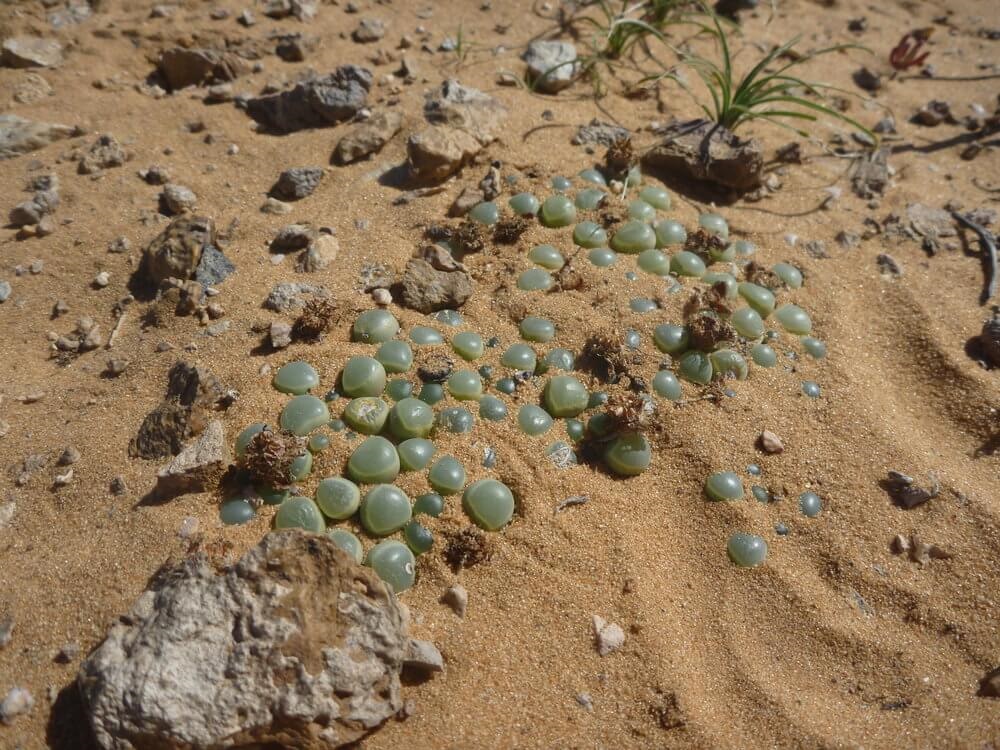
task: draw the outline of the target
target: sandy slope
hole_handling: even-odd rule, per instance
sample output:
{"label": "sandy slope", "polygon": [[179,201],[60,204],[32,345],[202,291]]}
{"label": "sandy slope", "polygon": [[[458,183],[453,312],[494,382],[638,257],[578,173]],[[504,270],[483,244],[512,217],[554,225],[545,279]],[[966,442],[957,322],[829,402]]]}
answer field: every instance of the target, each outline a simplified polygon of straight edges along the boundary
{"label": "sandy slope", "polygon": [[[793,261],[809,273],[806,287],[784,297],[806,305],[831,352],[826,360],[797,359],[794,372],[756,369],[734,398],[663,409],[653,468],[640,478],[619,482],[584,466],[558,471],[541,458],[548,439],[526,440],[508,426],[443,439],[438,449],[462,457],[475,480],[486,444],[500,453],[497,475],[518,491],[519,516],[495,541],[492,561],[454,575],[436,555],[422,562],[419,586],[405,595],[421,637],[433,638],[447,657],[448,673],[407,692],[417,712],[371,737],[369,747],[988,747],[1000,740],[1000,703],[974,696],[979,678],[1000,660],[997,609],[1000,530],[996,445],[1000,385],[963,352],[987,313],[976,304],[983,279],[979,261],[957,249],[929,258],[913,243],[888,246],[906,272],[897,282],[881,278],[873,259],[886,249],[877,238],[845,251],[832,240],[840,228],[860,232],[863,217],[903,210],[908,203],[992,205],[971,179],[993,180],[1000,164],[994,151],[966,163],[951,150],[894,158],[899,183],[875,211],[846,191],[843,160],[823,158],[789,169],[776,199],[722,208],[736,233],[757,241],[764,262]],[[92,134],[0,165],[6,207],[21,200],[20,186],[37,170],[54,170],[62,179],[61,226],[51,238],[21,242],[4,230],[0,277],[12,280],[15,296],[0,308],[0,414],[13,428],[0,442],[2,496],[17,499],[17,514],[0,533],[0,610],[16,617],[15,639],[0,655],[0,694],[15,682],[31,689],[40,705],[0,733],[1,747],[87,747],[70,685],[78,663],[58,666],[51,657],[67,641],[89,650],[167,556],[184,551],[176,533],[184,517],[195,516],[208,541],[227,539],[239,552],[267,532],[267,514],[245,529],[221,528],[210,495],[189,495],[160,506],[135,506],[155,476],[156,464],[126,459],[127,444],[145,413],[160,400],[168,367],[181,355],[207,366],[243,396],[225,418],[230,435],[252,420],[274,419],[283,401],[257,370],[298,357],[312,361],[329,384],[346,358],[367,348],[345,343],[349,319],[321,344],[256,357],[252,323],[273,318],[259,306],[272,284],[296,277],[290,263],[272,267],[265,246],[274,230],[294,219],[335,226],[342,245],[341,259],[318,279],[359,310],[371,304],[354,290],[360,268],[371,260],[402,267],[427,223],[441,220],[460,187],[478,182],[484,168],[471,168],[444,193],[394,208],[395,189],[373,178],[405,157],[399,138],[372,161],[337,170],[286,218],[257,211],[278,172],[293,165],[324,164],[344,127],[274,137],[255,134],[247,117],[229,105],[207,107],[187,93],[157,101],[134,91],[161,46],[192,35],[265,38],[268,30],[300,30],[298,23],[264,20],[250,30],[208,18],[209,5],[190,2],[170,20],[148,20],[150,3],[109,3],[90,21],[57,34],[69,50],[62,69],[43,72],[55,95],[9,111],[117,135],[135,158],[93,181],[62,157]],[[653,101],[534,96],[493,85],[498,69],[520,70],[516,47],[548,27],[521,3],[436,9],[430,18],[417,17],[419,4],[363,5],[359,17],[327,5],[307,32],[323,42],[304,65],[264,57],[264,72],[241,79],[235,89],[250,92],[302,69],[363,61],[380,45],[354,46],[346,36],[362,15],[392,21],[385,49],[421,24],[432,30],[432,47],[459,27],[476,43],[460,71],[443,55],[416,54],[423,78],[415,86],[377,87],[374,104],[397,98],[411,123],[418,120],[422,93],[447,74],[495,93],[514,110],[503,139],[487,151],[541,193],[551,174],[576,172],[596,159],[567,143],[575,125],[609,112],[631,128],[695,111],[674,89],[665,89],[662,114]],[[240,269],[220,297],[232,326],[222,338],[205,337],[191,318],[143,331],[133,313],[116,348],[132,365],[118,380],[101,379],[106,352],[89,353],[62,369],[48,359],[46,332],[70,330],[77,315],[92,314],[106,329],[142,246],[160,230],[140,219],[155,212],[157,189],[138,180],[135,170],[165,164],[221,226],[240,219],[229,252]],[[853,0],[829,8],[794,0],[765,28],[766,13],[747,21],[748,39],[775,42],[802,31],[808,45],[846,40],[846,19],[868,14],[871,30],[860,39],[883,55],[903,32],[946,12],[944,3],[866,6]],[[643,317],[628,312],[628,298],[659,289],[647,276],[628,284],[619,270],[591,290],[526,299],[560,326],[559,344],[578,351],[592,326],[612,320],[648,335],[659,321],[678,320],[685,295],[668,297],[665,312]],[[526,262],[523,249],[554,236],[536,226],[517,247],[470,261],[479,285],[464,314],[474,329],[514,340],[507,308],[525,296],[496,289]],[[767,484],[792,496],[814,488],[826,501],[823,516],[808,522],[789,499],[775,505],[705,503],[700,489],[707,472],[761,464]],[[894,82],[878,99],[892,107],[905,140],[953,135],[960,129],[919,130],[904,121],[927,98],[947,98],[961,115],[972,100],[993,109],[993,83]],[[975,36],[989,3],[949,2],[955,31],[939,29],[933,58],[940,74],[971,75],[980,62],[997,62],[997,44]],[[51,464],[22,489],[14,487],[14,465],[29,453],[57,453],[69,443],[84,454],[71,487],[53,491]],[[912,511],[895,508],[877,484],[889,468],[940,477],[942,496]],[[772,548],[766,567],[738,570],[725,559],[725,540],[736,529],[764,534]],[[889,550],[892,535],[913,530],[956,555],[921,568]],[[629,636],[623,651],[601,659],[591,644],[590,617],[596,612],[623,625]],[[846,87],[862,55],[816,63],[813,73]],[[460,621],[436,599],[456,579],[470,591],[469,613]],[[25,4],[4,10],[10,29],[46,29],[39,8]],[[762,457],[753,446],[762,427],[783,436],[786,453]],[[342,441],[318,464],[315,477],[333,472],[349,451]],[[24,72],[0,68],[0,100],[9,101]],[[829,211],[811,211],[838,178],[846,193]],[[46,261],[43,275],[14,278],[12,268],[38,257]],[[812,260],[800,247],[808,238],[825,241],[831,258]],[[677,198],[675,215],[691,226],[701,204]],[[130,256],[108,255],[106,244],[121,234],[133,241]],[[554,516],[557,501],[583,491],[591,501]],[[809,401],[798,393],[803,378],[822,383],[823,398]],[[787,141],[789,133],[761,127],[769,151]],[[99,292],[88,285],[98,270],[110,270],[113,284]],[[53,322],[48,314],[57,298],[69,302],[71,313]],[[97,90],[90,83],[117,75],[121,90]],[[106,488],[120,474],[130,493],[116,498]],[[214,143],[182,127],[202,120]],[[464,522],[454,511],[435,525],[440,531]],[[881,115],[855,104],[852,112],[871,124]],[[196,351],[155,352],[162,339]],[[16,398],[41,388],[40,403],[22,404]],[[401,486],[415,494],[424,480],[408,477]],[[772,531],[779,520],[792,528],[784,539]],[[593,699],[593,712],[576,703],[584,691]],[[423,317],[399,310],[405,328]],[[786,232],[802,237],[794,249],[784,242]],[[63,690],[52,712],[46,696]]]}

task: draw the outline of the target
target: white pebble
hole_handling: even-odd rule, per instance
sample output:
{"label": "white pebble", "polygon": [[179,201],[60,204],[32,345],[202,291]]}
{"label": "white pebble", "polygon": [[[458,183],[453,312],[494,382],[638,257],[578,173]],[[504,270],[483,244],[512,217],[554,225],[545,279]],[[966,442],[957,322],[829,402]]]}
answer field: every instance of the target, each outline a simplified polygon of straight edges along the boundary
{"label": "white pebble", "polygon": [[34,706],[34,698],[27,689],[19,687],[14,687],[9,691],[7,695],[0,704],[0,722],[7,724],[11,724],[16,716],[30,712]]}
{"label": "white pebble", "polygon": [[106,287],[110,282],[110,274],[106,271],[102,271],[95,276],[94,281],[95,286],[102,288]]}
{"label": "white pebble", "polygon": [[624,645],[625,639],[625,635],[622,629],[618,624],[608,622],[595,613],[592,617],[592,623],[598,651],[601,656],[605,656],[619,649]]}
{"label": "white pebble", "polygon": [[382,288],[374,289],[371,294],[373,300],[377,305],[386,306],[392,303],[393,299],[389,290]]}
{"label": "white pebble", "polygon": [[797,234],[789,233],[784,235],[784,240],[789,246],[794,247],[797,243],[799,238]]}

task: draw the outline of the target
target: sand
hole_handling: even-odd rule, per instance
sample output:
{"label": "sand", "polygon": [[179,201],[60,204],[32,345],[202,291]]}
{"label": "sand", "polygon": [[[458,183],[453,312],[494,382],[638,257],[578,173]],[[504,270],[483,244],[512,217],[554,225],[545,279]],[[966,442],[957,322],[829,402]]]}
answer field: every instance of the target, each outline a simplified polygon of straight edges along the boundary
{"label": "sand", "polygon": [[[805,288],[781,296],[807,307],[830,355],[819,362],[804,356],[731,385],[736,397],[662,406],[653,432],[654,463],[641,477],[619,481],[588,465],[558,470],[542,454],[556,433],[527,440],[509,423],[439,440],[439,450],[462,458],[472,479],[493,475],[511,484],[520,502],[514,524],[491,539],[491,560],[455,574],[435,551],[421,559],[419,584],[404,594],[418,637],[432,639],[446,656],[447,672],[406,690],[415,714],[389,723],[364,743],[369,748],[834,747],[991,747],[1000,740],[1000,703],[976,695],[980,677],[1000,663],[998,619],[1000,381],[964,351],[989,311],[977,303],[984,279],[974,243],[929,257],[916,242],[871,238],[845,250],[833,238],[917,202],[996,207],[996,193],[986,193],[1000,167],[995,149],[963,162],[956,147],[894,155],[895,183],[876,209],[850,194],[847,162],[804,142],[807,163],[781,170],[782,189],[764,202],[718,205],[735,235],[756,241],[762,262],[792,261],[808,275]],[[260,369],[301,357],[316,365],[327,387],[348,357],[371,348],[346,342],[353,313],[373,305],[357,288],[361,267],[374,261],[401,269],[430,223],[441,222],[461,188],[479,183],[491,158],[541,195],[553,174],[572,174],[602,158],[568,143],[576,126],[598,116],[640,131],[652,121],[698,116],[695,106],[672,84],[663,84],[660,101],[624,99],[619,82],[598,102],[583,83],[553,98],[495,84],[499,71],[521,71],[520,48],[554,26],[521,3],[424,5],[361,3],[357,16],[326,4],[312,24],[259,18],[250,30],[235,24],[241,3],[185,3],[168,19],[149,19],[151,4],[111,1],[89,20],[52,33],[40,4],[5,5],[3,34],[41,32],[64,43],[66,63],[40,72],[54,93],[28,104],[11,100],[27,72],[0,68],[0,100],[20,116],[80,126],[86,134],[0,164],[6,209],[29,196],[20,189],[31,176],[51,170],[61,177],[62,202],[53,236],[23,241],[2,229],[2,271],[15,293],[0,309],[0,417],[11,425],[1,444],[0,499],[17,502],[13,520],[0,531],[0,614],[15,618],[13,640],[0,654],[0,694],[20,684],[37,698],[33,712],[0,729],[0,747],[90,747],[73,681],[80,662],[163,562],[189,548],[177,534],[185,517],[197,518],[204,545],[240,554],[268,531],[270,508],[245,528],[222,527],[214,493],[186,495],[164,504],[140,504],[162,462],[128,459],[127,447],[143,417],[162,398],[168,369],[180,358],[203,365],[242,395],[223,417],[230,440],[249,422],[275,419],[284,401]],[[369,161],[331,170],[317,191],[281,217],[258,211],[277,174],[290,166],[325,165],[346,125],[277,137],[255,133],[250,118],[231,105],[207,106],[187,91],[158,100],[137,91],[161,48],[174,44],[257,38],[277,30],[315,35],[322,41],[304,64],[263,57],[263,71],[239,79],[234,90],[255,93],[266,83],[366,59],[410,33],[419,76],[413,85],[379,83],[369,103],[399,107],[409,128],[419,123],[423,93],[448,76],[496,95],[513,110],[501,138],[442,192],[394,206],[399,189],[375,177],[406,159],[402,136]],[[164,226],[154,218],[158,191],[135,175],[152,164],[166,165],[222,228],[238,220],[227,250],[239,271],[220,287],[229,331],[210,338],[192,317],[145,329],[134,304],[115,344],[59,366],[49,356],[48,332],[67,333],[79,315],[92,315],[107,333],[141,250]],[[940,76],[984,75],[977,65],[997,63],[997,43],[976,34],[994,10],[987,2],[867,4],[844,0],[831,7],[794,0],[745,16],[740,65],[759,55],[754,46],[802,34],[805,47],[856,40],[876,51],[873,59],[857,51],[810,63],[808,74],[855,91],[849,75],[863,63],[878,68],[902,33],[940,17],[930,58]],[[628,299],[663,291],[652,277],[626,282],[624,261],[583,290],[532,296],[509,289],[529,247],[544,240],[570,250],[569,230],[556,234],[535,226],[517,243],[469,259],[477,290],[463,311],[469,329],[515,341],[511,313],[528,308],[557,322],[559,345],[579,351],[590,332],[608,323],[642,332],[649,376],[657,367],[648,338],[657,322],[679,322],[686,294],[664,296],[664,310],[647,316],[628,312]],[[277,317],[259,306],[272,285],[285,279],[323,283],[348,312],[323,342],[261,355],[254,325]],[[964,132],[959,125],[925,129],[906,122],[929,99],[947,99],[960,117],[974,101],[993,111],[996,81],[896,80],[877,99],[895,115],[902,141],[921,145]],[[269,261],[266,245],[275,230],[293,220],[335,227],[342,252],[328,270],[307,277]],[[744,469],[753,462],[764,468],[763,483],[785,496],[776,504],[706,502],[700,488],[711,471]],[[69,154],[101,133],[114,133],[133,158],[93,179],[78,175]],[[891,469],[940,480],[940,496],[912,510],[896,507],[878,483]],[[747,571],[728,562],[725,541],[736,530],[762,534],[771,546],[766,565]],[[954,555],[922,567],[889,549],[893,536],[914,531]],[[707,206],[703,192],[670,180],[675,216],[691,228]],[[593,613],[624,627],[625,647],[602,658],[593,646]],[[390,22],[383,42],[357,46],[348,35],[362,16]],[[55,459],[68,444],[82,453],[69,486],[54,489]],[[461,28],[467,56],[420,52],[420,24],[432,48]],[[341,438],[317,463],[311,482],[336,471],[350,448]],[[456,581],[469,591],[468,613],[461,620],[438,599]],[[794,497],[809,488],[823,496],[824,513],[812,521],[798,514]],[[771,153],[795,135],[762,123],[748,128]],[[23,488],[14,484],[21,459],[40,452],[50,460]],[[785,453],[766,457],[754,447],[762,428],[782,437]],[[905,269],[900,279],[883,278],[874,259],[888,251]],[[455,508],[430,525],[439,534],[466,524]],[[131,360],[122,377],[100,377],[111,355]],[[850,113],[871,126],[883,114],[854,102]],[[42,258],[43,273],[14,277],[13,267]],[[130,254],[108,254],[106,245],[120,235],[131,240]],[[824,241],[829,258],[815,259],[803,250],[807,240]],[[822,397],[811,401],[799,393],[806,378],[821,383]],[[392,307],[405,328],[426,321],[419,313]],[[68,665],[52,658],[68,642],[81,648]],[[555,514],[558,502],[579,493],[590,501]],[[867,15],[869,31],[854,38],[846,22]],[[408,476],[400,485],[412,495],[425,490],[424,478]],[[493,472],[479,467],[487,445],[499,454]],[[112,275],[109,287],[95,291],[90,282],[102,269]],[[834,184],[844,192],[824,210],[818,207]],[[70,313],[51,321],[55,301],[66,300]],[[122,497],[108,491],[117,475],[128,485]],[[228,20],[209,20],[212,7],[231,10]],[[378,81],[398,65],[373,66]],[[845,126],[814,125],[820,137]],[[637,145],[653,144],[654,135],[639,131]],[[538,397],[526,388],[515,404]],[[42,391],[36,404],[18,398]]]}

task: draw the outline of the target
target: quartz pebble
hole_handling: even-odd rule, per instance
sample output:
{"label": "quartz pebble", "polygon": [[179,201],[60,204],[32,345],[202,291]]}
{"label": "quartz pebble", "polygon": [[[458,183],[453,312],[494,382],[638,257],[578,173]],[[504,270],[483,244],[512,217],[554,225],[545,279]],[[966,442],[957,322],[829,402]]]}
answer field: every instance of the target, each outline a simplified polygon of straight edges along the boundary
{"label": "quartz pebble", "polygon": [[447,589],[441,597],[441,602],[450,607],[459,618],[464,618],[467,609],[469,596],[467,591],[461,584],[456,584]]}
{"label": "quartz pebble", "polygon": [[603,657],[621,648],[625,642],[625,633],[619,625],[608,621],[595,613],[592,617],[592,623],[597,651]]}

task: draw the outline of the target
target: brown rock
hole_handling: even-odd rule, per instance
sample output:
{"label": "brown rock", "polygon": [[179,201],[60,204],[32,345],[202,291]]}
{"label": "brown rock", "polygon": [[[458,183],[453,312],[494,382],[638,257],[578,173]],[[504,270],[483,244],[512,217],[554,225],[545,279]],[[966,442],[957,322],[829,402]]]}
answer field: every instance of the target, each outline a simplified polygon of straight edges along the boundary
{"label": "brown rock", "polygon": [[172,91],[189,86],[197,86],[222,83],[234,80],[248,71],[248,65],[243,59],[231,53],[210,49],[196,48],[190,49],[176,47],[162,52],[157,68]]}
{"label": "brown rock", "polygon": [[215,225],[211,217],[183,215],[173,220],[146,248],[144,258],[146,275],[154,285],[159,286],[170,278],[185,280],[193,276],[206,246],[215,244]]}
{"label": "brown rock", "polygon": [[403,302],[406,306],[423,313],[428,313],[443,309],[460,307],[471,296],[473,289],[473,282],[465,268],[440,247],[430,246],[408,262],[402,277],[402,292]]}
{"label": "brown rock", "polygon": [[109,134],[104,134],[99,136],[87,151],[80,159],[77,170],[81,174],[96,174],[105,169],[122,166],[127,160],[127,154],[115,138]]}
{"label": "brown rock", "polygon": [[772,454],[778,454],[783,452],[784,446],[782,441],[779,436],[772,432],[764,429],[759,438],[759,442],[762,449],[765,453]]}
{"label": "brown rock", "polygon": [[53,39],[46,39],[35,37],[22,36],[9,38],[3,41],[0,57],[0,64],[14,68],[51,67],[60,65],[63,61],[61,44]]}
{"label": "brown rock", "polygon": [[754,139],[744,141],[726,129],[719,127],[710,122],[706,122],[684,133],[680,128],[667,132],[664,140],[645,153],[642,160],[647,165],[654,168],[685,173],[695,179],[742,191],[756,188],[761,182],[764,159],[762,146]]}
{"label": "brown rock", "polygon": [[191,409],[176,402],[164,401],[145,417],[135,438],[130,443],[129,456],[147,459],[163,458],[179,453],[184,442],[191,435],[190,422]]}
{"label": "brown rock", "polygon": [[361,123],[341,138],[336,147],[333,156],[334,163],[343,165],[357,161],[381,150],[401,128],[403,119],[401,114],[393,109],[376,113],[370,119]]}
{"label": "brown rock", "polygon": [[418,180],[429,182],[441,182],[459,170],[476,154],[481,150],[481,145],[473,136],[456,128],[436,126],[411,135],[407,142],[407,153],[411,171]]}

